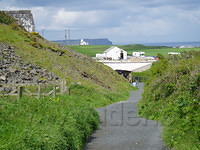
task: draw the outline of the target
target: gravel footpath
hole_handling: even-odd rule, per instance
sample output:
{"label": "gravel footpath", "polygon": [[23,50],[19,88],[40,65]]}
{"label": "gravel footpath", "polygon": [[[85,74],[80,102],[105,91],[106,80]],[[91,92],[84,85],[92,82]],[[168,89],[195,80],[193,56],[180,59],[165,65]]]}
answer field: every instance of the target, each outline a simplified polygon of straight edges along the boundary
{"label": "gravel footpath", "polygon": [[148,120],[138,117],[137,110],[136,106],[138,102],[142,97],[143,90],[144,86],[143,84],[139,84],[139,90],[132,92],[130,97],[128,101],[121,102],[110,105],[110,106],[98,109],[102,122],[100,128],[92,135],[85,148],[85,150],[168,150],[164,145],[161,136],[162,127],[156,121]]}

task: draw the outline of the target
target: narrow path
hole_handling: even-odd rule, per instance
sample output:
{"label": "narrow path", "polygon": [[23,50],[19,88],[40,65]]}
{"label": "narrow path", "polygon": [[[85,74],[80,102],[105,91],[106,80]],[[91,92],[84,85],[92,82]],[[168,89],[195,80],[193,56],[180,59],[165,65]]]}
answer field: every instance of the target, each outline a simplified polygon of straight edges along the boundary
{"label": "narrow path", "polygon": [[157,122],[138,117],[137,110],[136,106],[138,102],[142,97],[143,89],[144,85],[139,83],[139,90],[131,92],[131,97],[126,101],[110,105],[110,106],[98,109],[102,122],[99,130],[96,131],[92,136],[90,140],[86,146],[85,150],[166,150],[163,143],[161,136],[161,126]]}

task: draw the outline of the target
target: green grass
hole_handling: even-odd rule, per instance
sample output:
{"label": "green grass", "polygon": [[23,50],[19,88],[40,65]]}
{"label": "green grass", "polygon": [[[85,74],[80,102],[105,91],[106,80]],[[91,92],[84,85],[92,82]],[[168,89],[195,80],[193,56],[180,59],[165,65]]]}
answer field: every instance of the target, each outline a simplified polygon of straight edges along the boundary
{"label": "green grass", "polygon": [[[169,51],[170,52],[176,52],[193,51],[200,51],[200,48],[171,48],[159,46],[152,46],[134,45],[126,45],[120,46],[122,45],[115,45],[127,51],[129,55],[132,55],[132,52],[143,51],[147,54],[144,55],[149,56],[157,56],[159,53],[163,55],[167,55]],[[80,53],[85,54],[89,56],[94,57],[96,56],[96,53],[102,53],[111,46],[102,46],[98,45],[100,46],[92,46],[88,45],[90,46],[70,46],[70,48]]]}
{"label": "green grass", "polygon": [[93,57],[95,57],[97,53],[101,53],[103,52],[111,46],[104,45],[106,46],[102,45],[92,46],[93,45],[89,45],[87,46],[69,46],[70,48],[80,53]]}
{"label": "green grass", "polygon": [[200,132],[199,128],[200,120],[200,111],[199,107],[200,95],[200,74],[199,70],[200,66],[200,52],[192,51],[184,53],[180,56],[174,56],[167,58],[163,58],[158,62],[154,63],[151,69],[143,73],[137,74],[133,74],[137,76],[147,77],[145,88],[144,92],[143,97],[139,104],[139,113],[140,115],[149,119],[161,121],[164,127],[164,133],[163,137],[167,145],[175,150],[200,150]]}
{"label": "green grass", "polygon": [[68,95],[61,96],[54,98],[49,97],[38,99],[33,98],[29,97],[24,97],[17,101],[12,97],[8,97],[0,98],[0,149],[19,150],[56,150],[54,149],[63,150],[67,149],[74,150],[80,150],[84,148],[85,143],[90,135],[98,128],[99,122],[99,117],[97,113],[94,108],[101,107],[122,100],[123,95],[125,100],[128,96],[128,93],[118,93],[118,94],[110,92],[100,93],[97,89],[80,85],[79,84],[75,84],[70,87],[70,96]]}
{"label": "green grass", "polygon": [[165,56],[168,55],[168,52],[179,52],[194,51],[200,51],[200,48],[164,48],[160,49],[150,49],[136,50],[127,50],[129,55],[132,55],[132,52],[137,51],[141,51],[145,52],[145,55],[148,56],[158,56],[156,55],[161,54]]}
{"label": "green grass", "polygon": [[11,150],[62,150],[66,149],[75,150],[79,150],[83,148],[84,144],[93,131],[98,128],[99,118],[97,113],[91,105],[90,101],[87,101],[83,98],[76,96],[60,96],[62,97],[52,98],[37,99],[26,97],[18,101],[14,101],[7,98],[0,99],[1,112],[0,115],[0,149]]}

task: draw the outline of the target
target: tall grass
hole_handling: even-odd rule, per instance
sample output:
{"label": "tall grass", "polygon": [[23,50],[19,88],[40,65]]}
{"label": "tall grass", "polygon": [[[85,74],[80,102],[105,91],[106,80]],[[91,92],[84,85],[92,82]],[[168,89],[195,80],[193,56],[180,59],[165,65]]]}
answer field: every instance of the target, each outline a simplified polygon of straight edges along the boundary
{"label": "tall grass", "polygon": [[54,99],[52,98],[46,98],[37,100],[29,97],[22,99],[18,101],[14,101],[11,99],[1,99],[0,102],[0,149],[11,150],[56,150],[54,149],[63,150],[67,149],[74,150],[81,150],[86,140],[90,135],[98,126],[99,120],[97,112],[91,107],[89,102],[86,101],[80,97],[72,96],[62,96]]}

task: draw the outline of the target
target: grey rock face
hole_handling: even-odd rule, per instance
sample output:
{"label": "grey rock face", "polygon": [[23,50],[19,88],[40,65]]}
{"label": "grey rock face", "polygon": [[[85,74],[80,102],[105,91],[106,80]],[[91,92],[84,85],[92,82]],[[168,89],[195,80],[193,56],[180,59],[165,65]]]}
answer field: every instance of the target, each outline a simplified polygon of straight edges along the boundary
{"label": "grey rock face", "polygon": [[58,77],[52,73],[47,71],[47,70],[42,68],[39,66],[33,64],[27,63],[24,62],[20,57],[16,55],[15,50],[14,48],[9,46],[9,45],[2,43],[0,43],[0,84],[10,84],[37,83],[46,83],[59,80],[59,77]]}

